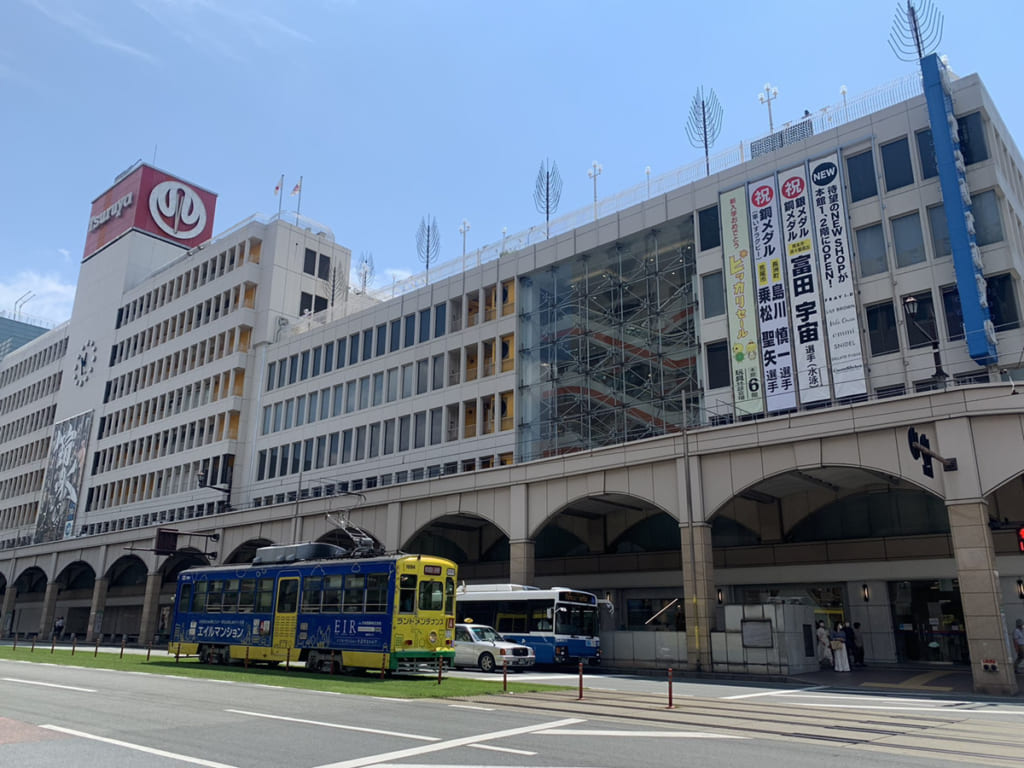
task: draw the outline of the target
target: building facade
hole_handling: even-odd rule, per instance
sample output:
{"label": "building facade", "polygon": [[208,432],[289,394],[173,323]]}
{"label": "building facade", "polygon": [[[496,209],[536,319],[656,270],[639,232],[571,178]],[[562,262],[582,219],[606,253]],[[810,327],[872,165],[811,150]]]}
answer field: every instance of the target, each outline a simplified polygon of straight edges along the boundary
{"label": "building facade", "polygon": [[351,290],[349,253],[327,227],[294,215],[249,219],[213,237],[215,195],[145,164],[131,168],[94,202],[72,319],[0,360],[0,589],[4,635],[46,634],[57,614],[81,637],[125,635],[145,643],[164,634],[176,573],[194,563],[248,562],[260,545],[317,539],[346,545],[349,521],[393,549],[437,553],[458,560],[463,580],[568,585],[597,592],[614,607],[601,632],[608,660],[749,671],[797,670],[814,657],[778,644],[768,651],[745,642],[741,624],[783,606],[800,606],[804,616],[862,623],[869,662],[970,664],[979,690],[1016,692],[1007,631],[1024,611],[1024,558],[1016,550],[1015,523],[1023,520],[1024,399],[1015,397],[1024,346],[1021,319],[1023,161],[977,75],[954,79],[936,60],[933,71],[882,106],[853,104],[766,139],[755,157],[663,191],[547,238],[511,238],[406,291],[382,298]]}

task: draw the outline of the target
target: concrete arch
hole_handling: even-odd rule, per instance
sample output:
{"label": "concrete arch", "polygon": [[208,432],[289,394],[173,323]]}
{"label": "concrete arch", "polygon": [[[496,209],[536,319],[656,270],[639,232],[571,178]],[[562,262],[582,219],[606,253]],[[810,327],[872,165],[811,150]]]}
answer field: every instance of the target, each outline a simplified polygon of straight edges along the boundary
{"label": "concrete arch", "polygon": [[[578,496],[553,510],[532,533],[538,558],[609,553],[612,549],[613,542],[620,540],[626,532],[648,519],[664,514],[674,522],[678,532],[678,522],[675,515],[644,497],[631,494],[606,492]],[[555,536],[567,544],[574,540],[581,543],[586,547],[585,551],[559,553]]]}
{"label": "concrete arch", "polygon": [[484,516],[461,512],[442,516],[426,523],[405,540],[401,547],[404,551],[448,557],[460,566],[460,578],[471,581],[480,581],[507,578],[509,554],[509,537],[502,529]]}
{"label": "concrete arch", "polygon": [[55,579],[64,591],[92,591],[96,578],[96,572],[92,565],[83,560],[76,560],[66,565],[57,575]]}
{"label": "concrete arch", "polygon": [[246,564],[251,563],[255,556],[256,552],[260,547],[269,546],[275,544],[272,540],[261,537],[246,540],[237,546],[233,551],[221,560],[222,564]]}
{"label": "concrete arch", "polygon": [[12,585],[17,591],[19,597],[34,594],[41,594],[45,593],[48,578],[46,572],[39,566],[33,565],[25,568],[15,580]]}

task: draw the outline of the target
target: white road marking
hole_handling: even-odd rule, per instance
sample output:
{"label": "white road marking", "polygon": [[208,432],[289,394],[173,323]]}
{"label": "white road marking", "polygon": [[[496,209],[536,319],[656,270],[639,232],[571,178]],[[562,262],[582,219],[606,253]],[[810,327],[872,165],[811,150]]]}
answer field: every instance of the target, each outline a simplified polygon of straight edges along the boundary
{"label": "white road marking", "polygon": [[96,693],[97,691],[93,689],[57,684],[6,677],[1,679],[7,682],[48,687],[83,692]]}
{"label": "white road marking", "polygon": [[644,731],[610,730],[564,729],[550,729],[537,732],[539,735],[560,736],[564,735],[573,736],[639,737],[644,738],[685,738],[708,739],[744,739],[748,737],[734,735],[702,732],[667,731]]}
{"label": "white road marking", "polygon": [[847,705],[841,704],[834,704],[827,702],[793,702],[792,706],[817,706],[842,709],[855,709],[878,710],[900,712],[928,712],[938,714],[1000,715],[1024,715],[1024,708],[991,710],[954,708],[947,705],[943,702],[937,706],[929,707],[905,707],[896,705],[886,706],[851,704]]}
{"label": "white road marking", "polygon": [[494,740],[548,729],[577,724],[586,720],[576,718],[567,719],[546,723],[449,740],[430,745],[374,755],[323,765],[317,768],[359,768],[363,766],[378,765],[384,762],[399,760],[409,757],[465,746],[470,746],[480,742]]}
{"label": "white road marking", "polygon": [[471,744],[470,747],[478,749],[494,751],[527,756],[535,756],[537,752],[501,747],[484,744]]}
{"label": "white road marking", "polygon": [[248,716],[316,726],[383,735],[405,738],[416,740],[435,742],[441,740],[437,737],[424,736],[403,732],[398,732],[319,721],[248,711],[232,709],[226,709],[227,712]]}
{"label": "white road marking", "polygon": [[494,711],[494,708],[479,706],[468,705],[460,704],[450,704],[449,707],[454,708],[458,708],[471,710],[486,711]]}
{"label": "white road marking", "polygon": [[812,691],[825,690],[821,685],[815,687],[793,690],[770,690],[747,694],[743,694],[731,696],[719,697],[724,700],[736,700],[767,696],[782,696],[797,693],[802,693]]}
{"label": "white road marking", "polygon": [[153,748],[87,733],[50,724],[43,724],[41,728],[99,742],[121,747],[128,749],[210,768],[236,768],[230,765]]}

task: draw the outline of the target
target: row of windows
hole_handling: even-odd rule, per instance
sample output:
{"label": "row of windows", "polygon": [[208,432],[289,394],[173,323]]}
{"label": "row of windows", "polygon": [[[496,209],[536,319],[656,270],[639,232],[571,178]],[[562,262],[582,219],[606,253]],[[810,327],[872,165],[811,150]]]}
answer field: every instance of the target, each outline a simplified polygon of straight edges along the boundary
{"label": "row of windows", "polygon": [[237,285],[173,316],[130,336],[114,345],[111,355],[111,366],[118,364],[180,336],[188,334],[199,328],[243,307],[251,309],[255,307],[256,297],[256,285],[251,282],[243,285]]}
{"label": "row of windows", "polygon": [[249,326],[239,326],[198,342],[134,370],[121,375],[107,382],[103,402],[108,403],[146,388],[166,379],[170,379],[235,353],[247,353],[250,347],[252,330]]}
{"label": "row of windows", "polygon": [[[35,524],[39,505],[34,499],[33,501],[0,509],[0,531],[7,531]],[[0,549],[22,545],[13,538],[0,542]],[[31,536],[28,541],[22,542],[26,544],[31,543]]]}
{"label": "row of windows", "polygon": [[232,396],[240,397],[244,395],[245,370],[240,368],[223,372],[149,399],[126,407],[100,418],[97,438],[102,439],[114,436],[122,432],[173,416]]}
{"label": "row of windows", "polygon": [[[61,381],[61,373],[57,372],[34,382],[4,398],[0,399],[0,413],[6,414],[53,394],[59,390]],[[1,461],[0,466],[4,466]]]}
{"label": "row of windows", "polygon": [[318,254],[314,249],[306,248],[304,253],[303,272],[310,275],[317,277],[322,280],[329,280],[331,272],[331,261],[330,257],[322,253]]}
{"label": "row of windows", "polygon": [[49,456],[50,436],[46,436],[22,445],[0,454],[0,469],[7,471],[28,464],[44,460]]}
{"label": "row of windows", "polygon": [[210,460],[196,461],[134,476],[122,478],[90,487],[87,493],[87,498],[85,507],[87,511],[100,510],[195,490],[199,487],[199,472],[209,471],[211,477],[218,477],[220,457],[214,457],[212,468]]}
{"label": "row of windows", "polygon": [[209,516],[227,511],[228,507],[222,502],[206,502],[177,508],[144,513],[106,521],[84,524],[77,535],[94,535],[174,522]]}
{"label": "row of windows", "polygon": [[259,451],[257,457],[257,477],[258,481],[391,454],[443,443],[514,429],[514,396],[511,390],[495,396],[489,395],[462,403],[439,407],[289,443]]}
{"label": "row of windows", "polygon": [[118,309],[115,328],[119,328],[171,302],[177,301],[183,296],[215,279],[219,278],[246,262],[259,263],[262,242],[257,239],[252,239],[226,249],[152,289]]}
{"label": "row of windows", "polygon": [[[68,342],[67,336],[16,363],[0,371],[0,389],[5,388],[22,377],[30,375],[43,367],[63,358],[66,354]],[[6,409],[0,412],[7,413]]]}
{"label": "row of windows", "polygon": [[14,476],[0,481],[0,498],[8,499],[29,494],[36,494],[40,492],[43,486],[44,470],[38,469]]}
{"label": "row of windows", "polygon": [[0,426],[0,444],[4,444],[41,429],[52,427],[57,405],[50,405],[41,409],[4,424]]}
{"label": "row of windows", "polygon": [[[447,355],[448,369],[446,377],[446,356],[441,354],[346,382],[263,407],[261,434],[265,435],[376,406],[432,391],[459,384],[463,361],[460,355],[465,354],[465,378],[467,382],[494,375],[498,371],[495,356],[498,346],[493,338],[467,347],[462,350],[450,350]],[[514,370],[514,334],[507,334],[499,339],[501,360],[500,371],[505,372]]]}

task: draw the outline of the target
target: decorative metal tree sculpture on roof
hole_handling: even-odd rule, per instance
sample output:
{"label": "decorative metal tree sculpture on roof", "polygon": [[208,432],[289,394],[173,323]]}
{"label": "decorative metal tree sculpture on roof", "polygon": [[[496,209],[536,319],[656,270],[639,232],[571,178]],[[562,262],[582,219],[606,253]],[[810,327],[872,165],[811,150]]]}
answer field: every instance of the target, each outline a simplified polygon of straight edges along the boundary
{"label": "decorative metal tree sculpture on roof", "polygon": [[889,40],[890,47],[899,59],[910,62],[918,61],[935,50],[941,40],[943,28],[943,18],[940,12],[932,5],[930,0],[907,0],[906,6],[898,5]]}
{"label": "decorative metal tree sculpture on roof", "polygon": [[538,173],[533,197],[537,211],[545,215],[545,236],[549,238],[550,215],[556,211],[559,204],[562,187],[562,182],[556,162],[550,162],[546,161],[542,162]]}
{"label": "decorative metal tree sculpture on roof", "polygon": [[723,110],[713,89],[709,89],[706,96],[702,85],[698,90],[693,99],[688,120],[686,126],[686,131],[692,146],[699,149],[703,147],[705,154],[706,173],[710,176],[709,149],[719,137],[721,131]]}
{"label": "decorative metal tree sculpture on roof", "polygon": [[440,235],[437,220],[429,215],[422,219],[417,231],[416,237],[418,257],[425,265],[425,271],[429,282],[429,267],[438,260],[440,245]]}

